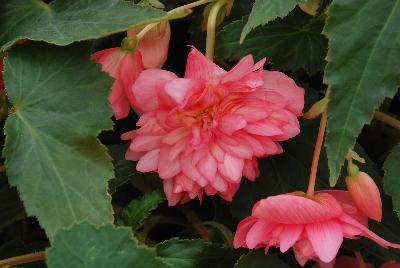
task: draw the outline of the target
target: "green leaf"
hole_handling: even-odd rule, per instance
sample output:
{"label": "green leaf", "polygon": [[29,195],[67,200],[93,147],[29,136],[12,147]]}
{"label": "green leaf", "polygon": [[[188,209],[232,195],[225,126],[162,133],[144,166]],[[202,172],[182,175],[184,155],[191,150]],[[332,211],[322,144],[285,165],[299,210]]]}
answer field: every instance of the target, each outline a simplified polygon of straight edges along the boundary
{"label": "green leaf", "polygon": [[241,257],[235,266],[235,268],[257,268],[261,267],[282,268],[289,268],[289,265],[288,265],[278,258],[278,256],[273,254],[265,254],[264,249],[259,249],[261,250],[254,250]]}
{"label": "green leaf", "polygon": [[326,143],[330,174],[330,183],[334,184],[337,180],[348,149],[354,146],[356,139],[365,123],[369,123],[373,116],[374,111],[385,98],[393,96],[396,92],[400,74],[400,68],[396,67],[400,65],[400,0],[373,0],[369,1],[357,0],[335,0],[331,5],[328,11],[328,19],[324,32],[329,40],[329,47],[326,70],[324,79],[331,89],[330,101],[328,107],[328,121]]}
{"label": "green leaf", "polygon": [[0,16],[2,19],[0,26],[0,47],[6,49],[13,45],[17,40],[27,38],[27,39],[43,41],[60,45],[67,45],[73,42],[78,41],[98,38],[114,33],[123,31],[130,27],[143,23],[147,23],[163,17],[166,13],[162,11],[148,7],[135,6],[132,2],[115,0],[55,0],[48,4],[40,0],[0,0]]}
{"label": "green leaf", "polygon": [[109,191],[111,194],[115,192],[119,186],[121,186],[129,180],[131,176],[137,173],[135,168],[135,164],[131,161],[127,161],[125,158],[125,154],[127,147],[130,145],[125,143],[123,144],[116,144],[108,146],[108,148],[110,155],[113,159],[113,164],[115,173],[115,177],[109,181]]}
{"label": "green leaf", "polygon": [[189,240],[187,239],[181,240],[174,238],[176,239],[171,239],[157,245],[157,255],[163,258],[163,260],[175,268],[215,267],[233,267],[233,264],[238,257],[235,253],[236,251],[230,248],[224,248],[214,244],[199,239]]}
{"label": "green leaf", "polygon": [[302,0],[288,0],[284,1],[278,0],[271,0],[267,1],[263,0],[256,0],[253,7],[248,20],[241,33],[240,42],[243,42],[245,38],[252,30],[258,26],[263,25],[277,18],[278,17],[282,18],[286,16],[297,4],[303,2]]}
{"label": "green leaf", "polygon": [[395,211],[396,211],[400,220],[400,145],[397,145],[392,151],[385,161],[384,165],[383,167],[385,171],[384,182],[384,189],[386,193],[392,197],[393,205]]}
{"label": "green leaf", "polygon": [[0,229],[18,220],[22,219],[26,217],[25,211],[22,203],[19,198],[18,192],[15,188],[11,188],[8,183],[4,171],[0,175]]}
{"label": "green leaf", "polygon": [[163,192],[158,190],[148,193],[130,202],[128,206],[124,208],[117,222],[120,225],[130,226],[134,232],[142,226],[145,220],[149,216],[151,211],[157,208],[159,204],[165,201],[165,198]]}
{"label": "green leaf", "polygon": [[314,19],[297,8],[283,19],[278,19],[263,26],[259,27],[250,33],[242,44],[239,43],[240,32],[244,25],[246,20],[244,19],[229,24],[222,29],[218,34],[216,53],[218,57],[234,60],[240,59],[248,54],[252,54],[257,60],[266,57],[268,61],[272,63],[275,68],[285,70],[295,70],[299,68],[304,68],[310,75],[323,69],[325,63],[324,59],[327,47],[327,40],[321,33],[323,26],[323,21]]}
{"label": "green leaf", "polygon": [[48,258],[47,263],[50,268],[77,267],[95,268],[102,267],[108,267],[129,268],[133,267],[148,268],[161,267],[170,267],[156,256],[155,250],[138,244],[138,242],[133,236],[129,228],[121,227],[116,227],[110,224],[105,225],[98,228],[86,222],[78,224],[74,225],[69,229],[65,230],[60,230],[56,233],[52,247],[46,251]]}
{"label": "green leaf", "polygon": [[97,225],[113,221],[110,197],[107,193],[107,180],[113,177],[112,164],[104,146],[95,138],[101,130],[112,128],[111,113],[107,98],[112,80],[101,70],[100,66],[91,61],[88,47],[81,44],[67,47],[58,47],[42,43],[30,42],[22,46],[15,47],[6,59],[4,76],[9,98],[14,111],[8,118],[5,126],[6,140],[3,154],[6,159],[7,172],[10,184],[17,187],[29,215],[36,216],[49,237],[53,236],[58,228],[67,227],[76,222],[85,219]]}

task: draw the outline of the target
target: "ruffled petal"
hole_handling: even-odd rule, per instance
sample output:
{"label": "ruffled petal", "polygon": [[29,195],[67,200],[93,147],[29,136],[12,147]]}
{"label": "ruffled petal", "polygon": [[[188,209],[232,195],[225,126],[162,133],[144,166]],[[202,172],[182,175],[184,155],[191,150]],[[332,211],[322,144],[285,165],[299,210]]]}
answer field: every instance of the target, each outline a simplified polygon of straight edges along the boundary
{"label": "ruffled petal", "polygon": [[206,81],[214,79],[226,73],[226,71],[221,68],[206,57],[195,48],[193,46],[188,56],[185,74],[185,78],[188,78],[200,81]]}

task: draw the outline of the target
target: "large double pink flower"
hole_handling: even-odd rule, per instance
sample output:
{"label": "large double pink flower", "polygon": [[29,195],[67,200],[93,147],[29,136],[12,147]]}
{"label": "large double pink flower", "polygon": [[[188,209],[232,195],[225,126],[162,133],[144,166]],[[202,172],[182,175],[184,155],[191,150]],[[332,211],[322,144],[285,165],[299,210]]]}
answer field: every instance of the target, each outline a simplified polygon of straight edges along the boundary
{"label": "large double pink flower", "polygon": [[307,198],[304,193],[298,192],[269,197],[261,200],[254,205],[251,215],[240,222],[235,236],[234,243],[235,248],[241,247],[254,248],[265,247],[267,251],[270,246],[279,247],[283,253],[293,246],[297,261],[303,266],[310,258],[326,263],[331,263],[335,258],[344,238],[356,239],[360,235],[371,239],[382,246],[400,248],[400,245],[391,243],[383,239],[367,228],[367,217],[356,207],[347,191],[328,190],[316,192],[313,199]]}
{"label": "large double pink flower", "polygon": [[165,70],[151,69],[143,71],[138,78],[132,88],[135,101],[135,109],[142,114],[137,124],[140,128],[123,135],[123,139],[132,140],[126,155],[126,159],[138,161],[136,168],[142,172],[156,171],[163,180],[164,188],[169,204],[183,203],[197,197],[202,200],[204,190],[207,195],[219,194],[225,200],[231,200],[237,189],[243,175],[253,181],[258,175],[257,158],[281,153],[282,149],[278,142],[289,139],[299,133],[299,123],[297,117],[302,114],[304,102],[304,90],[296,85],[294,81],[281,72],[263,70],[265,59],[255,64],[251,56],[246,56],[228,72],[222,69],[193,48],[188,57],[184,78],[178,78],[175,74]]}

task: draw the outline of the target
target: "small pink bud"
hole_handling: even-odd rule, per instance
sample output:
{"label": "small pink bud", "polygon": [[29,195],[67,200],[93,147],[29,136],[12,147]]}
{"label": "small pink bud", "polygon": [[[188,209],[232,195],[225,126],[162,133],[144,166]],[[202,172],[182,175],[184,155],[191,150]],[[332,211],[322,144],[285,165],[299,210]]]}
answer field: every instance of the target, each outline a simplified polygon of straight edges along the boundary
{"label": "small pink bud", "polygon": [[370,218],[380,222],[382,218],[382,204],[378,187],[370,176],[364,172],[358,172],[352,176],[346,177],[347,188],[354,202],[358,208]]}

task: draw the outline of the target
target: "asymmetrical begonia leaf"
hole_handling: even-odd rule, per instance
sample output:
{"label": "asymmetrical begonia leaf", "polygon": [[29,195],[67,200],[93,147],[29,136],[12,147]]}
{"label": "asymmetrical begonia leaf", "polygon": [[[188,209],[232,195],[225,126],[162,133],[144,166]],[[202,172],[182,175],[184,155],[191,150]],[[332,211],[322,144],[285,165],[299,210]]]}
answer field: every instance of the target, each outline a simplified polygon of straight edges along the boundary
{"label": "asymmetrical begonia leaf", "polygon": [[392,197],[393,205],[394,209],[397,213],[397,214],[400,219],[400,145],[397,145],[392,151],[385,161],[384,168],[385,172],[384,181],[384,189],[386,193]]}
{"label": "asymmetrical begonia leaf", "polygon": [[240,41],[243,42],[246,37],[252,30],[258,26],[263,25],[279,17],[281,18],[285,16],[299,3],[304,2],[301,0],[286,0],[288,1],[272,0],[267,1],[263,0],[256,0],[251,11],[249,18],[241,33],[240,37]]}
{"label": "asymmetrical begonia leaf", "polygon": [[134,5],[132,1],[110,0],[56,0],[48,4],[40,0],[0,0],[0,15],[1,19],[0,30],[0,48],[6,49],[21,39],[27,39],[50,42],[59,45],[67,45],[73,42],[78,41],[98,38],[114,33],[123,31],[130,27],[143,23],[150,22],[164,16],[165,12],[153,8]]}
{"label": "asymmetrical begonia leaf", "polygon": [[400,74],[400,33],[399,29],[400,19],[400,0],[365,1],[361,0],[335,0],[328,10],[328,19],[324,32],[329,40],[329,49],[327,57],[327,63],[324,80],[331,89],[330,100],[328,107],[328,121],[326,143],[330,174],[330,182],[333,186],[338,178],[348,150],[355,144],[357,136],[361,131],[363,126],[371,120],[375,110],[385,98],[393,96],[397,90]]}
{"label": "asymmetrical begonia leaf", "polygon": [[89,50],[86,45],[74,45],[66,47],[58,47],[42,43],[30,43],[12,49],[5,61],[5,82],[9,98],[14,110],[8,117],[5,128],[6,140],[3,155],[6,159],[7,174],[10,184],[17,187],[29,215],[36,216],[49,237],[53,236],[57,229],[69,226],[75,222],[85,219],[97,225],[113,221],[110,197],[107,193],[107,180],[113,177],[111,160],[104,146],[95,138],[100,131],[112,128],[111,113],[107,98],[112,80],[100,70],[100,66],[90,60]]}
{"label": "asymmetrical begonia leaf", "polygon": [[231,60],[237,60],[246,55],[251,54],[257,59],[267,57],[267,62],[272,64],[275,68],[282,70],[295,70],[301,68],[305,69],[310,75],[323,69],[327,46],[327,40],[321,33],[323,26],[323,21],[314,19],[309,15],[298,9],[296,9],[283,19],[278,19],[263,26],[257,28],[249,34],[241,45],[239,41],[241,30],[245,23],[245,19],[239,20],[227,25],[218,33],[217,48],[216,53],[218,57]]}
{"label": "asymmetrical begonia leaf", "polygon": [[148,268],[165,268],[169,266],[156,256],[155,250],[139,244],[132,234],[129,228],[121,227],[116,227],[110,224],[105,225],[98,228],[86,222],[73,225],[70,229],[60,230],[56,233],[52,247],[47,250],[47,254],[48,258],[47,263],[50,268],[77,267],[95,268],[104,267],[108,267],[129,268],[133,267]]}
{"label": "asymmetrical begonia leaf", "polygon": [[117,220],[117,224],[131,227],[134,232],[141,227],[146,219],[150,214],[151,211],[157,208],[157,206],[165,200],[164,194],[161,191],[157,190],[150,193],[148,193],[130,202],[123,210],[120,216]]}
{"label": "asymmetrical begonia leaf", "polygon": [[255,251],[251,251],[245,255],[244,255],[240,258],[235,266],[235,268],[253,268],[262,267],[285,268],[289,268],[289,265],[288,265],[281,260],[275,255],[271,254],[265,254],[264,250],[253,250]]}

